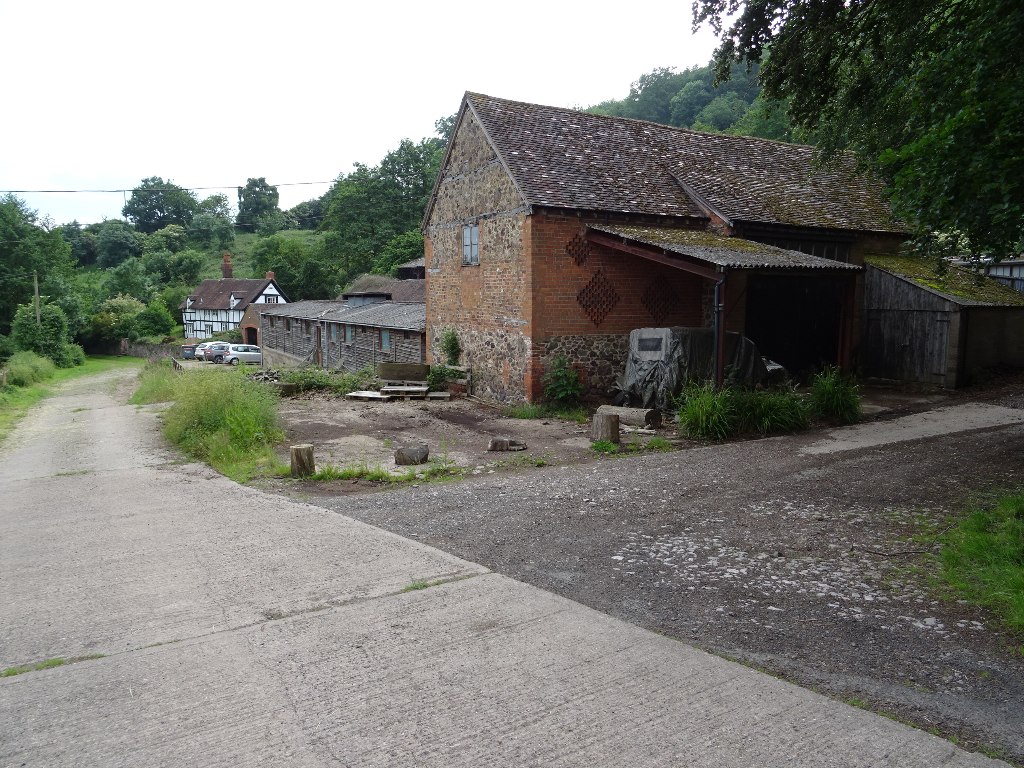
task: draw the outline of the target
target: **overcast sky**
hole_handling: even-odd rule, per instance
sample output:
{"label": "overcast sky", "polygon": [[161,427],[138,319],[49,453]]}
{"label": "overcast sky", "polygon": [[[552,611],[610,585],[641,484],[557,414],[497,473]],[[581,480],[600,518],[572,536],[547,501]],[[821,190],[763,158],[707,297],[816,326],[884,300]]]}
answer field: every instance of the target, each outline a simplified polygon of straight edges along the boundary
{"label": "overcast sky", "polygon": [[[0,50],[5,67],[0,135],[0,190],[132,188],[144,177],[157,176],[196,190],[200,198],[221,190],[236,204],[235,189],[252,176],[280,185],[282,209],[321,195],[329,185],[283,186],[300,182],[329,182],[358,162],[375,165],[404,138],[416,140],[433,134],[435,120],[457,111],[464,91],[564,107],[583,107],[628,94],[630,83],[656,67],[683,68],[707,63],[715,45],[709,29],[692,36],[689,0],[458,2],[329,1],[225,2],[221,0],[0,2]],[[123,194],[16,194],[57,224],[76,219],[83,223],[121,217]]]}

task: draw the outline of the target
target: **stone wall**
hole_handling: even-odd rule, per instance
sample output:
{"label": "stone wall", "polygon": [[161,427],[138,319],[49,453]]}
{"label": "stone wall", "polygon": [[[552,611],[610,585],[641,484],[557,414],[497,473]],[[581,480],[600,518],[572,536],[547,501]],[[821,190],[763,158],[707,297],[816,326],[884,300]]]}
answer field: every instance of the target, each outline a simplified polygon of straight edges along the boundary
{"label": "stone wall", "polygon": [[[521,402],[526,399],[525,382],[531,347],[530,339],[515,328],[483,329],[458,328],[457,333],[462,350],[460,366],[468,369],[472,372],[473,394],[482,398],[505,402]],[[434,327],[430,347],[432,353],[431,364],[445,364],[445,358],[440,349],[440,339],[445,329]]]}
{"label": "stone wall", "polygon": [[606,399],[617,385],[619,378],[623,375],[628,354],[628,334],[594,334],[588,335],[559,336],[547,339],[543,346],[543,355],[540,359],[540,369],[546,370],[552,360],[559,356],[565,356],[573,367],[580,373],[586,396],[597,399]]}

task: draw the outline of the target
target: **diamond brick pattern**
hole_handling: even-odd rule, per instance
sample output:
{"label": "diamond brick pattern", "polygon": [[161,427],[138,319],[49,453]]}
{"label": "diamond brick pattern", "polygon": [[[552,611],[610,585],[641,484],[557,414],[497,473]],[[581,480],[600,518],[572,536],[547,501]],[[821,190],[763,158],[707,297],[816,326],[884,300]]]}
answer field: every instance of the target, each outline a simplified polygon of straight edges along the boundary
{"label": "diamond brick pattern", "polygon": [[610,314],[618,303],[620,298],[613,285],[602,272],[598,271],[584,288],[580,290],[577,296],[577,301],[584,312],[598,327],[609,314]]}
{"label": "diamond brick pattern", "polygon": [[655,280],[650,283],[641,298],[642,303],[658,326],[663,325],[665,320],[670,314],[673,307],[677,302],[677,298],[674,292],[662,281]]}
{"label": "diamond brick pattern", "polygon": [[589,258],[590,252],[590,244],[581,234],[576,234],[565,247],[566,254],[575,262],[577,266],[583,266]]}

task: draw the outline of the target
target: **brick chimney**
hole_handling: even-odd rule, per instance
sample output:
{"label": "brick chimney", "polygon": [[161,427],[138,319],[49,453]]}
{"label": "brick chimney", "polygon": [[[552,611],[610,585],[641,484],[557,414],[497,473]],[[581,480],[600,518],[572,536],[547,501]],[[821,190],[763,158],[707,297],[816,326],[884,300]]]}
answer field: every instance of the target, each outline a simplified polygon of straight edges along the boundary
{"label": "brick chimney", "polygon": [[233,272],[230,252],[223,252],[222,273],[224,279],[228,279],[232,278]]}
{"label": "brick chimney", "polygon": [[275,272],[273,271],[267,271],[265,275],[265,278],[270,280],[274,280],[275,278]]}

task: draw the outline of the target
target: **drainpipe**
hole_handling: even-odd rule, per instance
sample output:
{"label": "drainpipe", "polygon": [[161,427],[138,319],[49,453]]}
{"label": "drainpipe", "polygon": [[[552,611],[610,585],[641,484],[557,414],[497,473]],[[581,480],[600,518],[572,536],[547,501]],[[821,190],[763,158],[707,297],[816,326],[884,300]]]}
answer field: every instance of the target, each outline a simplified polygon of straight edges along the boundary
{"label": "drainpipe", "polygon": [[721,276],[714,284],[714,326],[715,336],[714,340],[715,346],[714,360],[715,380],[716,388],[721,389],[724,385],[725,349],[726,330],[725,325],[725,288],[726,274],[724,268],[720,268]]}

